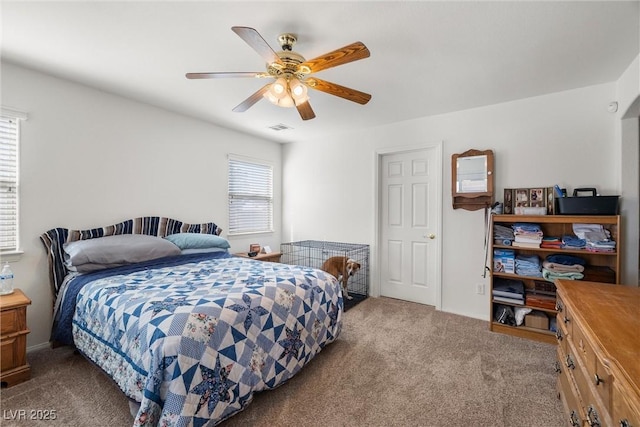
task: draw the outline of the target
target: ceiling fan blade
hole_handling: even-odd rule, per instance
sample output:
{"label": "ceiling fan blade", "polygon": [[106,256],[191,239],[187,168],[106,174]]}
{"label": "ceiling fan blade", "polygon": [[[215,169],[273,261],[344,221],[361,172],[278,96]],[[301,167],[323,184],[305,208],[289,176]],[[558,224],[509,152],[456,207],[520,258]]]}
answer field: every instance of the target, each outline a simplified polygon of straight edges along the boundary
{"label": "ceiling fan blade", "polygon": [[268,64],[276,63],[283,64],[280,58],[276,53],[255,29],[249,27],[235,26],[231,29],[239,36],[262,57],[263,57]]}
{"label": "ceiling fan blade", "polygon": [[362,42],[356,42],[341,48],[305,62],[299,65],[297,68],[303,72],[309,71],[307,74],[321,71],[333,67],[369,57],[370,53],[367,47]]}
{"label": "ceiling fan blade", "polygon": [[263,94],[269,90],[271,83],[264,86],[254,93],[241,103],[235,107],[234,107],[232,111],[237,112],[243,112],[247,110],[256,103],[263,98]]}
{"label": "ceiling fan blade", "polygon": [[270,77],[268,73],[262,72],[207,72],[203,73],[187,73],[186,76],[187,79],[203,79],[226,78],[255,78]]}
{"label": "ceiling fan blade", "polygon": [[363,105],[368,103],[371,98],[371,95],[363,92],[319,79],[315,78],[309,78],[303,82],[309,87],[332,95],[334,95]]}
{"label": "ceiling fan blade", "polygon": [[314,112],[310,105],[308,100],[298,105],[296,105],[296,107],[300,115],[303,120],[307,120],[312,119],[316,117]]}

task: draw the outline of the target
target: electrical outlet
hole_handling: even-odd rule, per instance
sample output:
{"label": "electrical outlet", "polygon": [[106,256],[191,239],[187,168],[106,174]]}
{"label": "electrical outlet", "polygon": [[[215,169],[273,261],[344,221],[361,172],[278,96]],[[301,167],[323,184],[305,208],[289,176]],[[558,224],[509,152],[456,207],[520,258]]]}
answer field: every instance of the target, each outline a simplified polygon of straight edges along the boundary
{"label": "electrical outlet", "polygon": [[480,295],[484,295],[485,293],[485,284],[483,283],[477,283],[476,286],[476,293]]}

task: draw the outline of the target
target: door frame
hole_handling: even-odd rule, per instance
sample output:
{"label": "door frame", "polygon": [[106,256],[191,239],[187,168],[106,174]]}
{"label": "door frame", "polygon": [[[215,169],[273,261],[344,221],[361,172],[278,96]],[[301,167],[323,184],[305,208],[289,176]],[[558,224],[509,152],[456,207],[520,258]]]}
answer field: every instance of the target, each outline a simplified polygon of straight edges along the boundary
{"label": "door frame", "polygon": [[375,229],[374,236],[375,246],[371,257],[376,261],[373,266],[371,274],[372,280],[371,292],[373,297],[379,297],[381,293],[381,250],[380,252],[381,238],[382,198],[381,194],[382,188],[381,182],[382,178],[382,159],[384,155],[397,154],[425,150],[433,150],[436,158],[434,175],[435,183],[434,187],[436,208],[435,209],[436,214],[435,225],[436,234],[435,253],[436,259],[434,263],[436,267],[435,300],[435,308],[440,311],[442,307],[442,231],[443,163],[443,141],[433,143],[426,143],[418,145],[391,147],[377,149],[374,154],[375,188],[374,196],[375,214]]}

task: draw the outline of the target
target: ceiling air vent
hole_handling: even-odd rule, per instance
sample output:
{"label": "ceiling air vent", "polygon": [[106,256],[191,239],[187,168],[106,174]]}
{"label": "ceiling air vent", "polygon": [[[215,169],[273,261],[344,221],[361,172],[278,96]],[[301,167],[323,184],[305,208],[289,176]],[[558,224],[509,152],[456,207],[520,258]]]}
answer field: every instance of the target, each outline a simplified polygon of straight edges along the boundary
{"label": "ceiling air vent", "polygon": [[272,126],[269,126],[269,128],[275,131],[280,131],[292,129],[294,129],[284,124],[280,123]]}

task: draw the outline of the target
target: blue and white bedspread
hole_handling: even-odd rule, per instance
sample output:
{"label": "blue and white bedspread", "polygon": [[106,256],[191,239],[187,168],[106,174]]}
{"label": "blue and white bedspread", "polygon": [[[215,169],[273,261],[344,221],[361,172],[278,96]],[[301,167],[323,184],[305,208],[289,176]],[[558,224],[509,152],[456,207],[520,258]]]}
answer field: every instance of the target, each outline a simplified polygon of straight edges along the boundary
{"label": "blue and white bedspread", "polygon": [[340,286],[334,277],[315,269],[234,257],[218,259],[201,259],[192,257],[184,264],[161,266],[124,273],[120,269],[86,284],[79,290],[73,322],[73,336],[76,347],[111,376],[127,396],[141,403],[133,426],[213,426],[246,407],[256,391],[274,388],[291,378],[325,346],[337,338],[341,330],[343,300]]}

